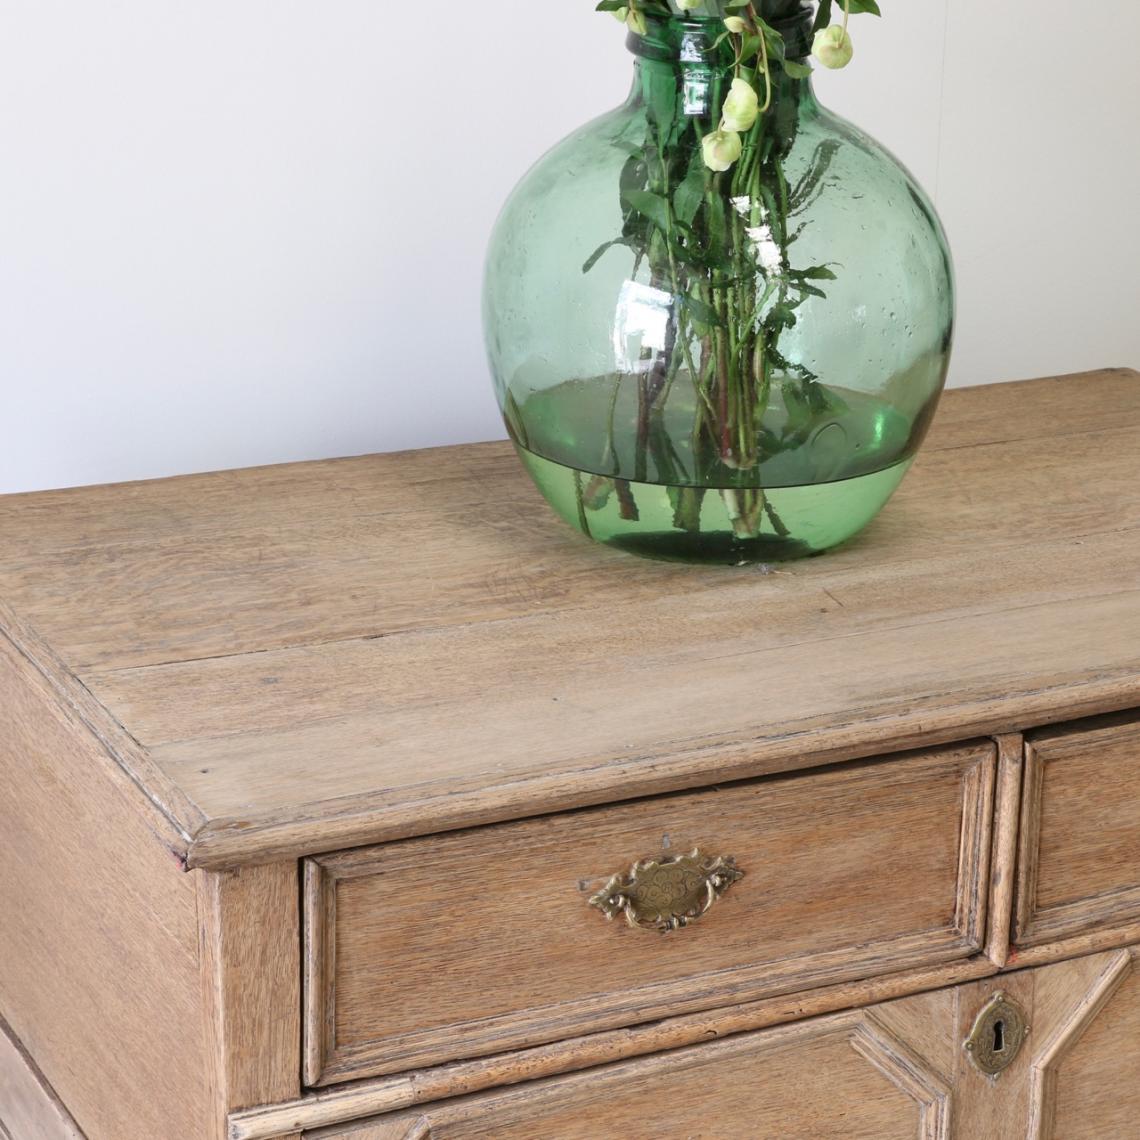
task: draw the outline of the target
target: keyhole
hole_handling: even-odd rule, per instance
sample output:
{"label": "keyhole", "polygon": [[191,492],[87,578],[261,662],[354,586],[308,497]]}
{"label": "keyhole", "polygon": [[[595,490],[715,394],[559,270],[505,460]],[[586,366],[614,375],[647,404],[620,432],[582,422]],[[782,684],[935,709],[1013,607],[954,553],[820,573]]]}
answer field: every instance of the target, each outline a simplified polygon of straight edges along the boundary
{"label": "keyhole", "polygon": [[998,1019],[993,1026],[993,1053],[998,1054],[1003,1052],[1005,1047],[1004,1028],[1004,1022]]}

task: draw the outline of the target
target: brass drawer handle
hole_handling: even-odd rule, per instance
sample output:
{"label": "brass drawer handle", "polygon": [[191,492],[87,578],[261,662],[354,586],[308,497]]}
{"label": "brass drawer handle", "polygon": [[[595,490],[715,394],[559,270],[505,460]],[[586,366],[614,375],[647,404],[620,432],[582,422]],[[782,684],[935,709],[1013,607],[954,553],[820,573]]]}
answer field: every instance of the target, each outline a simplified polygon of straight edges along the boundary
{"label": "brass drawer handle", "polygon": [[589,899],[590,904],[601,910],[610,921],[621,912],[630,926],[664,932],[681,928],[701,917],[743,874],[732,857],[709,857],[696,850],[690,854],[649,859],[634,863],[629,872],[614,875],[602,890]]}

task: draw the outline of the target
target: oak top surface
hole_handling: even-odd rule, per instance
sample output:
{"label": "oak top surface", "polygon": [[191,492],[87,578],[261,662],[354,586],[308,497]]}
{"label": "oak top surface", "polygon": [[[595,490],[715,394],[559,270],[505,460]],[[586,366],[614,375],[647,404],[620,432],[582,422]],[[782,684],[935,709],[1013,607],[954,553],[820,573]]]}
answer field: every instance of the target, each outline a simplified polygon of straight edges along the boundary
{"label": "oak top surface", "polygon": [[948,392],[927,445],[900,492],[863,536],[823,558],[765,568],[694,568],[643,561],[587,542],[552,517],[505,444],[487,444],[0,497],[0,626],[171,823],[192,866],[316,851],[805,766],[1140,705],[1140,373],[1120,370]]}

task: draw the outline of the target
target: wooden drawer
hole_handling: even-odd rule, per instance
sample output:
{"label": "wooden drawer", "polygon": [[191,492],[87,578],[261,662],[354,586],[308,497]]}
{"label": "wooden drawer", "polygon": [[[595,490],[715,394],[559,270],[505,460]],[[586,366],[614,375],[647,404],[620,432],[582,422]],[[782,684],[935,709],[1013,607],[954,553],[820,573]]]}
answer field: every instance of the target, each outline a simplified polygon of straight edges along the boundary
{"label": "wooden drawer", "polygon": [[[305,1080],[316,1085],[478,1056],[628,1024],[970,956],[983,940],[995,759],[993,744],[981,742],[787,778],[762,780],[394,843],[305,861]],[[588,901],[610,878],[646,858],[695,850],[735,859],[744,876],[695,924],[665,935],[606,920]]]}
{"label": "wooden drawer", "polygon": [[945,1129],[948,1096],[942,1080],[888,1033],[860,1016],[842,1016],[766,1033],[743,1035],[720,1042],[562,1078],[503,1093],[463,1099],[415,1114],[304,1135],[306,1140],[598,1140],[619,1137],[623,1140],[794,1140],[950,1140]]}
{"label": "wooden drawer", "polygon": [[[1092,955],[765,1031],[745,1034],[567,1076],[445,1101],[358,1122],[303,1133],[304,1140],[597,1140],[909,1140],[993,1140],[1028,1136],[1044,1140],[1136,1140],[1140,1115],[1140,950]],[[999,994],[1019,1011],[1029,1033],[1003,1042],[1004,1066],[996,1079],[979,1071],[965,1046],[981,1013]]]}
{"label": "wooden drawer", "polygon": [[1130,927],[1140,921],[1140,713],[1033,733],[1027,745],[1016,912],[1015,942],[1020,946],[1035,946],[1091,932]]}

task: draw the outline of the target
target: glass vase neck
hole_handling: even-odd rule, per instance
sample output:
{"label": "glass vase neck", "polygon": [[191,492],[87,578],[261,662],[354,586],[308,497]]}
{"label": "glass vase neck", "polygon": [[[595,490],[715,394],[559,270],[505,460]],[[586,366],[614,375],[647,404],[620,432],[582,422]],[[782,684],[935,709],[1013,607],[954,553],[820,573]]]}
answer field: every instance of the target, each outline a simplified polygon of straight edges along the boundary
{"label": "glass vase neck", "polygon": [[[732,62],[732,51],[724,36],[724,23],[721,14],[688,14],[667,18],[649,17],[645,36],[630,31],[627,43],[630,51],[637,56],[662,61],[719,66]],[[766,0],[756,5],[758,15],[784,37],[787,58],[798,61],[810,53],[812,37],[813,7],[802,0]],[[712,9],[718,6],[710,0],[705,7]]]}
{"label": "glass vase neck", "polygon": [[[672,25],[685,25],[669,29],[681,37],[673,51],[654,50],[653,28],[647,37],[632,36],[630,45],[636,57],[636,71],[630,97],[630,103],[668,108],[668,115],[681,114],[687,118],[716,120],[734,74],[734,59],[730,49],[725,57],[720,54],[720,46],[709,50],[720,33],[705,26],[694,32],[692,21],[668,21]],[[795,78],[774,60],[771,66],[771,96],[770,113],[782,117],[814,114],[819,109],[810,74]],[[761,82],[760,93],[762,100],[766,94]]]}

